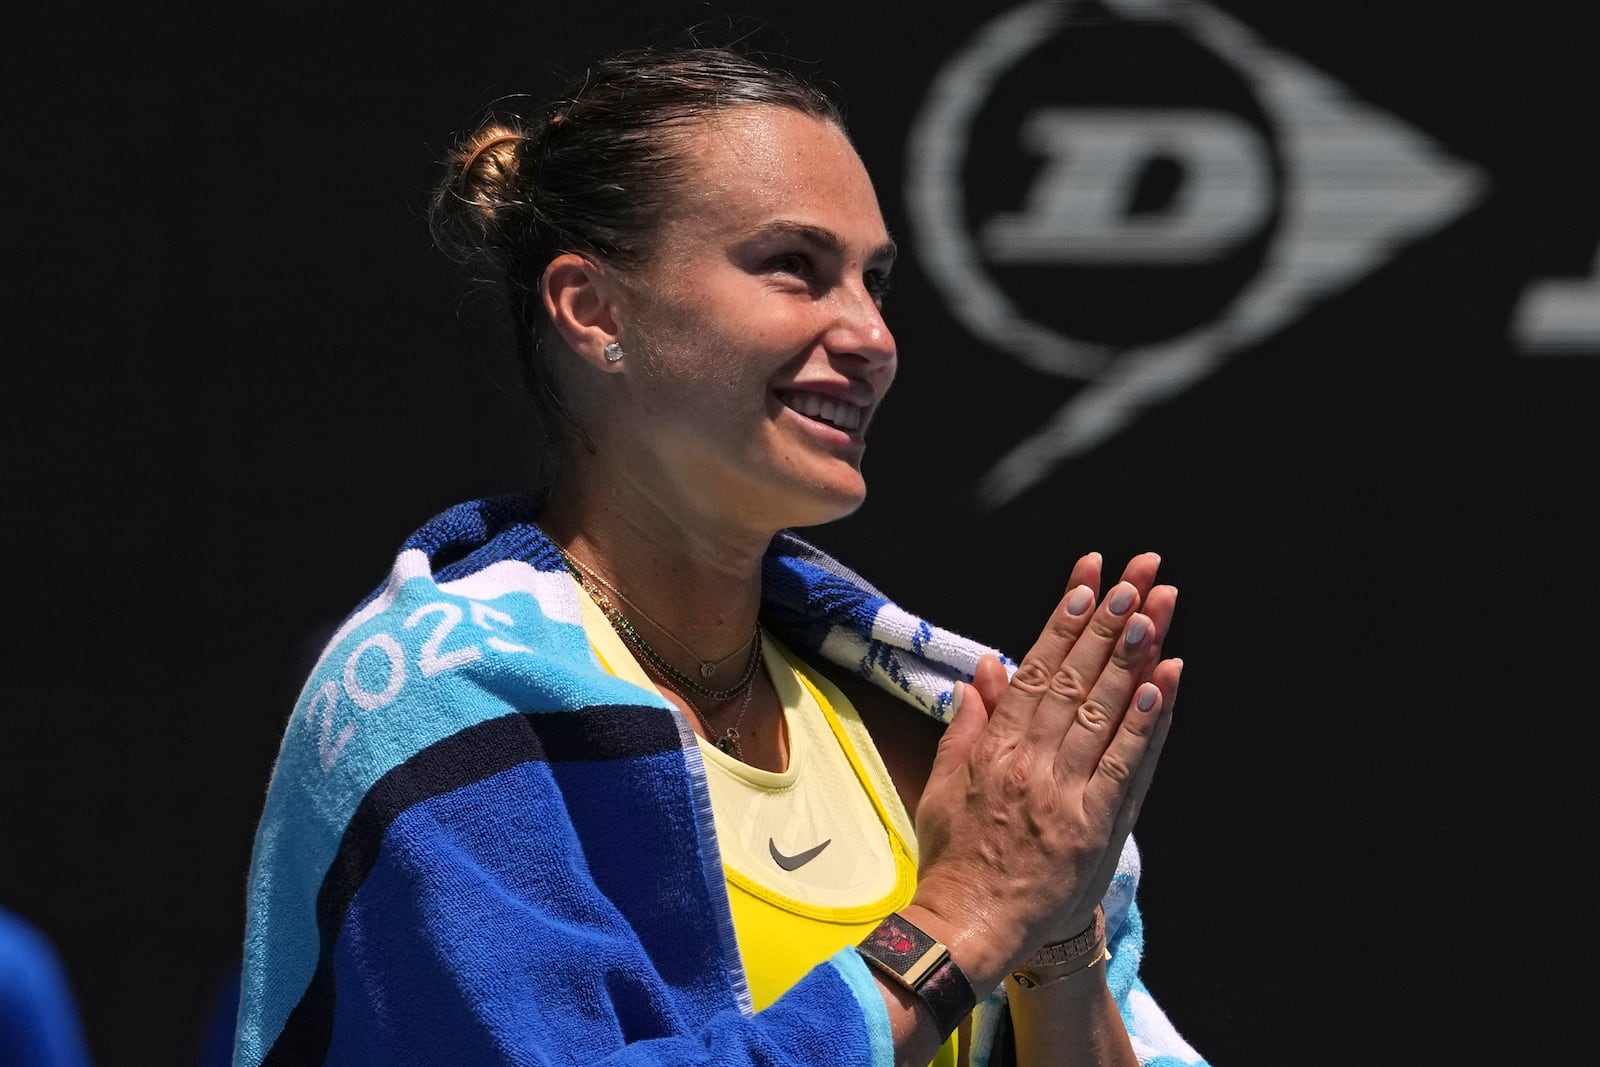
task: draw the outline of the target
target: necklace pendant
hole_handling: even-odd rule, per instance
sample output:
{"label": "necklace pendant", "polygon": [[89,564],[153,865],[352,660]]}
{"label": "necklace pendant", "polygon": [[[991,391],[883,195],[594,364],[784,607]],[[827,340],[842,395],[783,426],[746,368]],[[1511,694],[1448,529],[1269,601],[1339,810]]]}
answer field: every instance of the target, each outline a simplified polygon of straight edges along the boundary
{"label": "necklace pendant", "polygon": [[715,664],[708,662],[702,662],[699,668],[699,672],[702,678],[709,679],[715,671]]}
{"label": "necklace pendant", "polygon": [[715,747],[725,754],[732,755],[733,745],[733,739],[726,735],[718,739],[714,743]]}

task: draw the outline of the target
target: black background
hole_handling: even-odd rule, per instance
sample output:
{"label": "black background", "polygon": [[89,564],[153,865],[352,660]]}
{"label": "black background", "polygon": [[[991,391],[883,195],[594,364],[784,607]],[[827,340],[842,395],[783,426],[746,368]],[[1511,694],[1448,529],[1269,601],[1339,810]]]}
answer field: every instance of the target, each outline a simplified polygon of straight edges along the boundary
{"label": "black background", "polygon": [[[979,509],[975,482],[995,459],[1071,394],[965,333],[908,254],[890,303],[902,372],[866,462],[872,497],[857,517],[811,533],[915,612],[1010,650],[1025,648],[1079,553],[1098,548],[1114,563],[1153,547],[1183,594],[1169,649],[1188,663],[1177,723],[1138,833],[1145,857],[1146,980],[1181,1032],[1215,1064],[1536,1061],[1582,1048],[1578,1007],[1595,947],[1592,894],[1581,891],[1597,804],[1585,772],[1594,701],[1594,494],[1600,352],[1529,357],[1511,341],[1513,309],[1535,278],[1588,275],[1600,237],[1600,38],[1564,6],[1225,1],[1217,6],[1487,175],[1485,198],[1001,510]],[[892,231],[913,246],[901,185],[907,128],[935,71],[989,16],[978,10],[830,1],[806,5],[595,2],[570,11],[528,3],[338,12],[284,5],[178,15],[60,9],[13,24],[11,58],[9,355],[8,688],[0,762],[0,902],[41,926],[62,951],[99,1064],[193,1063],[215,992],[238,955],[249,845],[280,734],[316,639],[378,581],[401,538],[448,503],[517,486],[528,466],[510,360],[427,237],[421,209],[448,140],[498,94],[551,89],[549,69],[705,19],[804,60],[839,87]]]}

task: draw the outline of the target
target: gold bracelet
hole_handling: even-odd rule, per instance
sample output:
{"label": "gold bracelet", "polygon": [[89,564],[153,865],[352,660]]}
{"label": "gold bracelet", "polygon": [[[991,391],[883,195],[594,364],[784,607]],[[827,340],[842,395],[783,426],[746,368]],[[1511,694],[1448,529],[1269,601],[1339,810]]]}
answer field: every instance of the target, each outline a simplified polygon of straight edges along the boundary
{"label": "gold bracelet", "polygon": [[1104,911],[1097,905],[1090,927],[1063,941],[1045,945],[1033,954],[1011,973],[1011,978],[1024,989],[1031,989],[1054,983],[1099,965],[1110,957],[1106,942]]}

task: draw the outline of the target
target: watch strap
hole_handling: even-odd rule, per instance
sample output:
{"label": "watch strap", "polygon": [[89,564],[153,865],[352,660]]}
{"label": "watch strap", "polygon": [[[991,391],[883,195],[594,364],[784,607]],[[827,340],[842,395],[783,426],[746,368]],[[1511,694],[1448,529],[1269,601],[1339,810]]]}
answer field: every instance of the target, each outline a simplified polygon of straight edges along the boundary
{"label": "watch strap", "polygon": [[898,913],[891,913],[855,947],[867,962],[918,997],[930,1010],[939,1028],[941,1041],[947,1038],[976,1005],[976,996],[969,980],[944,945]]}

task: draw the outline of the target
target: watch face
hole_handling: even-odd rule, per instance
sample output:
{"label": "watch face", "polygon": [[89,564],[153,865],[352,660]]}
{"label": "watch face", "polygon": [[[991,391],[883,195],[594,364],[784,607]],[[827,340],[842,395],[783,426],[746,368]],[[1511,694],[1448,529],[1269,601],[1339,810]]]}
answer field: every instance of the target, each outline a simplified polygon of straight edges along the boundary
{"label": "watch face", "polygon": [[883,963],[915,990],[939,966],[950,958],[944,946],[921,930],[896,915],[891,915],[870,933],[861,946],[863,953]]}
{"label": "watch face", "polygon": [[944,945],[898,915],[892,913],[857,946],[858,952],[873,965],[889,974],[916,994],[930,1009],[939,1026],[943,1041],[973,1009],[977,997],[966,975],[952,958]]}

